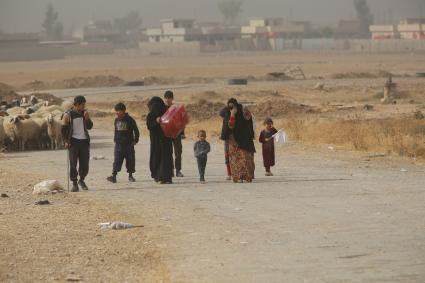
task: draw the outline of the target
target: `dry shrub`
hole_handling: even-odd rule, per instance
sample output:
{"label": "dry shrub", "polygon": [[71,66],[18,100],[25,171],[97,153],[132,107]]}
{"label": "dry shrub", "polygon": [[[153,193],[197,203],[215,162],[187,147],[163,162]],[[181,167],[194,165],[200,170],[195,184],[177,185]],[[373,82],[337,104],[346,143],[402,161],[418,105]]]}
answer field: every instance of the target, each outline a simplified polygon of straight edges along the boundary
{"label": "dry shrub", "polygon": [[423,121],[410,118],[374,119],[363,119],[359,117],[349,120],[301,119],[294,117],[283,122],[283,126],[288,132],[292,139],[306,143],[332,144],[357,150],[364,151],[378,151],[396,154],[401,156],[418,157],[425,158],[425,126]]}
{"label": "dry shrub", "polygon": [[213,118],[218,116],[221,109],[225,108],[225,104],[220,102],[214,102],[208,101],[204,99],[199,99],[198,102],[191,104],[186,104],[185,108],[191,119],[195,119],[196,120],[201,121]]}

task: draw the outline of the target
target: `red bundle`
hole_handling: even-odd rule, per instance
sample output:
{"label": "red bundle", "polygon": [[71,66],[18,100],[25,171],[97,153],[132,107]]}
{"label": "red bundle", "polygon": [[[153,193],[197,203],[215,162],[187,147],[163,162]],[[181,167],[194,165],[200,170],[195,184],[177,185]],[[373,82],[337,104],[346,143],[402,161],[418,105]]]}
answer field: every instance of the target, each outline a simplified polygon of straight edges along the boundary
{"label": "red bundle", "polygon": [[160,124],[165,136],[174,139],[178,137],[178,135],[182,133],[186,126],[189,122],[189,118],[187,113],[183,105],[171,105],[167,111],[161,118],[161,124]]}

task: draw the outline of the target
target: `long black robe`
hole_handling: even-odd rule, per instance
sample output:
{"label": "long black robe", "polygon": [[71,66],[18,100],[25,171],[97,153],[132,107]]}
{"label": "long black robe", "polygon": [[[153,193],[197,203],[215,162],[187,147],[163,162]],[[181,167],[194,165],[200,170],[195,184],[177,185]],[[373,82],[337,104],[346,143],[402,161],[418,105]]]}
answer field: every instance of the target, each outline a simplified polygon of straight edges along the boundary
{"label": "long black robe", "polygon": [[156,120],[157,118],[162,116],[166,111],[166,105],[160,97],[153,97],[149,102],[149,112],[147,116],[147,127],[150,133],[150,169],[152,178],[159,182],[172,182],[173,164],[173,160],[172,139],[165,137],[161,127]]}

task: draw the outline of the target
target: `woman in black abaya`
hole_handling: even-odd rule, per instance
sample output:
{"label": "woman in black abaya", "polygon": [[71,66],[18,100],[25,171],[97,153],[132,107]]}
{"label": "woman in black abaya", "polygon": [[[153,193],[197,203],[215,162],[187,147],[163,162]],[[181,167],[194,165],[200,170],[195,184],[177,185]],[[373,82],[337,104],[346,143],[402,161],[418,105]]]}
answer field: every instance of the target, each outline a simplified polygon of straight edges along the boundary
{"label": "woman in black abaya", "polygon": [[165,137],[165,136],[160,125],[160,118],[166,111],[166,106],[163,100],[159,97],[154,97],[148,102],[149,112],[146,120],[150,136],[150,165],[151,177],[157,182],[164,184],[172,184],[173,160],[172,139]]}

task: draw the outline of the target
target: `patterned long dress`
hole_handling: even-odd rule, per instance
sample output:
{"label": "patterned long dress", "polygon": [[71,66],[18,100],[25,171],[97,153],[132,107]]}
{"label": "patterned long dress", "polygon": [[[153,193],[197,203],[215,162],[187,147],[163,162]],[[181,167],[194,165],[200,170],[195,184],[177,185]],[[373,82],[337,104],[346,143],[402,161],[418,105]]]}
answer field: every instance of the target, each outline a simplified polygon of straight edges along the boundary
{"label": "patterned long dress", "polygon": [[[255,165],[254,158],[254,153],[240,148],[233,135],[234,134],[230,134],[229,141],[229,155],[232,179],[235,183],[244,181],[248,182],[252,182],[254,178]],[[230,120],[229,125],[230,128],[234,128],[234,121]]]}

